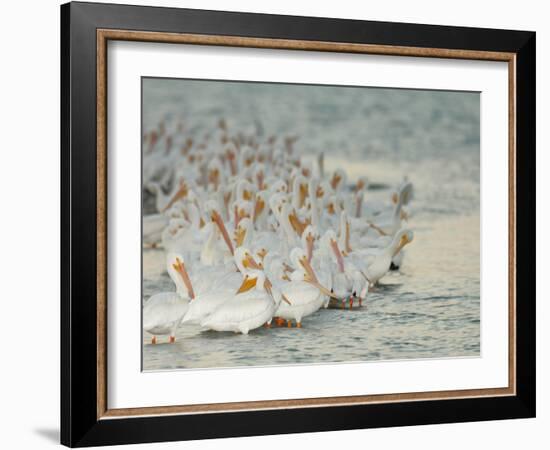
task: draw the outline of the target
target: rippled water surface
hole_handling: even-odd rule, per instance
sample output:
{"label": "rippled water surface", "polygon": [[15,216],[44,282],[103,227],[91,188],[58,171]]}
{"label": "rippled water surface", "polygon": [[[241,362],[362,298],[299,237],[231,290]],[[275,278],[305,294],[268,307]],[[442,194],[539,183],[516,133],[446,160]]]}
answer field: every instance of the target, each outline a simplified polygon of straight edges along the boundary
{"label": "rippled water surface", "polygon": [[[221,367],[423,358],[479,356],[480,346],[479,94],[471,93],[355,88],[344,88],[144,79],[144,129],[154,126],[160,118],[175,114],[193,118],[199,132],[202,121],[209,126],[219,117],[228,117],[230,125],[255,129],[265,133],[294,133],[300,136],[297,147],[308,154],[324,151],[326,171],[342,166],[352,180],[363,174],[380,187],[367,193],[370,200],[389,200],[390,190],[406,174],[414,184],[416,197],[408,209],[411,216],[408,224],[415,232],[414,242],[407,247],[405,261],[400,271],[392,273],[382,280],[382,285],[369,295],[366,307],[355,310],[322,310],[304,320],[302,329],[275,328],[254,330],[248,335],[202,331],[198,326],[186,325],[179,328],[176,344],[149,345],[150,335],[143,334],[143,370]],[[172,282],[164,272],[164,251],[145,249],[143,253],[143,301],[153,293],[173,289]]]}

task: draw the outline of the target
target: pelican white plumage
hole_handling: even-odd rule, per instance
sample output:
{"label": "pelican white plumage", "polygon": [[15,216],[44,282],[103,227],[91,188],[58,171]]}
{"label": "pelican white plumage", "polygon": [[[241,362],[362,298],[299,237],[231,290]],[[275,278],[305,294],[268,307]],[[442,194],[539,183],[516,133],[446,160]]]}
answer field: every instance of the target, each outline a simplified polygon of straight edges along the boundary
{"label": "pelican white plumage", "polygon": [[338,299],[334,305],[336,307],[344,308],[348,306],[352,309],[356,299],[361,307],[365,291],[365,279],[357,267],[353,260],[345,257],[336,240],[336,235],[333,230],[329,229],[325,233],[321,239],[321,245],[324,255],[332,255],[336,264],[332,274],[332,288],[333,292]]}
{"label": "pelican white plumage", "polygon": [[242,279],[240,274],[245,273],[251,267],[253,258],[249,250],[244,247],[238,247],[235,251],[234,261],[240,273],[234,271],[225,273],[225,275],[219,274],[214,279],[212,269],[205,274],[209,277],[210,286],[205,288],[203,292],[198,292],[195,299],[190,305],[189,310],[181,323],[200,323],[227,301],[232,298],[237,290]]}
{"label": "pelican white plumage", "polygon": [[412,231],[408,229],[402,229],[396,233],[389,245],[378,251],[358,251],[353,253],[352,256],[356,264],[362,272],[372,288],[376,284],[389,272],[393,258],[403,249],[403,247],[413,241],[414,235]]}
{"label": "pelican white plumage", "polygon": [[[277,304],[277,315],[301,324],[303,319],[329,303],[344,307],[360,304],[368,289],[401,263],[404,248],[412,239],[412,232],[402,229],[407,216],[403,208],[412,198],[412,184],[406,179],[397,186],[395,196],[390,192],[385,202],[366,195],[370,182],[362,175],[349,185],[345,170],[331,168],[328,177],[324,172],[324,163],[313,156],[295,153],[294,136],[264,135],[265,131],[231,128],[223,119],[212,129],[205,129],[202,124],[176,127],[166,116],[158,126],[144,135],[144,154],[154,167],[144,169],[144,185],[156,194],[157,214],[143,217],[143,244],[154,246],[161,240],[167,253],[184,254],[190,270],[187,277],[196,295],[182,321],[186,323],[204,324],[205,328],[235,331],[245,333],[260,325],[253,321],[252,312],[261,310],[266,323],[270,322],[267,312]],[[181,275],[176,271],[176,280],[182,284]],[[282,299],[290,300],[290,304],[280,303]],[[182,291],[182,299],[190,297]]]}
{"label": "pelican white plumage", "polygon": [[156,344],[158,335],[169,335],[169,342],[174,344],[176,337],[176,331],[189,308],[189,302],[194,299],[194,292],[186,269],[181,255],[170,253],[167,258],[167,270],[176,287],[176,292],[164,292],[155,294],[148,299],[143,307],[143,320],[142,324],[145,331],[152,335],[152,343]]}
{"label": "pelican white plumage", "polygon": [[309,262],[306,254],[303,249],[296,247],[291,252],[290,259],[294,267],[294,271],[290,275],[288,283],[281,285],[281,291],[289,301],[290,304],[282,302],[274,315],[286,320],[288,327],[292,326],[291,320],[295,321],[297,327],[300,328],[301,324],[303,318],[308,316],[319,310],[325,304],[325,296],[331,296],[332,295],[329,289],[321,285],[314,271]]}
{"label": "pelican white plumage", "polygon": [[243,282],[233,297],[227,300],[219,307],[201,322],[201,326],[205,329],[209,329],[217,331],[231,331],[246,334],[250,331],[260,327],[267,323],[271,323],[273,315],[281,301],[281,296],[280,292],[275,292],[270,286],[263,271],[254,269],[244,271],[243,278]]}

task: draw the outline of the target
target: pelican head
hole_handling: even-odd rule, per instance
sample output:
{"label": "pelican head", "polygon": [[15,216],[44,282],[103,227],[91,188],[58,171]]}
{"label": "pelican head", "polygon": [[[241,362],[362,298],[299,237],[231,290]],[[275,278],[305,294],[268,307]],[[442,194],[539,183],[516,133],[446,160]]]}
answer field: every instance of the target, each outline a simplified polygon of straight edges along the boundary
{"label": "pelican head", "polygon": [[341,189],[346,183],[347,177],[345,171],[341,169],[336,169],[333,174],[331,179],[330,182],[332,189],[336,191]]}
{"label": "pelican head", "polygon": [[[184,259],[182,255],[178,253],[171,253],[167,255],[167,270],[170,276],[176,285],[179,296],[186,296],[192,300],[195,298],[195,295],[189,275],[185,267]],[[183,293],[183,288],[184,287],[187,292]],[[182,287],[180,280],[184,282]]]}
{"label": "pelican head", "polygon": [[358,178],[355,188],[355,191],[358,192],[363,191],[368,189],[369,183],[368,178],[364,176],[362,176]]}
{"label": "pelican head", "polygon": [[253,178],[256,183],[257,183],[258,189],[265,189],[265,168],[264,164],[260,163],[257,163],[254,168],[253,171]]}
{"label": "pelican head", "polygon": [[180,180],[180,184],[178,189],[176,191],[172,197],[165,206],[161,212],[164,212],[171,208],[175,203],[182,199],[186,198],[189,193],[189,187],[185,181],[184,180]]}
{"label": "pelican head", "polygon": [[397,255],[403,247],[413,241],[414,235],[411,229],[400,229],[396,234],[392,242],[391,247],[393,251],[393,256]]}
{"label": "pelican head", "polygon": [[252,252],[247,248],[242,246],[235,249],[234,260],[236,265],[239,271],[244,274],[248,273],[251,270],[261,270],[262,266],[254,259]]}
{"label": "pelican head", "polygon": [[336,235],[335,233],[331,228],[324,233],[322,240],[323,245],[332,253],[336,259],[338,266],[340,272],[344,272],[345,268],[344,267],[344,261],[343,256],[337,242]]}
{"label": "pelican head", "polygon": [[223,173],[223,167],[221,163],[218,158],[214,158],[209,162],[207,170],[208,183],[213,185],[216,190],[222,180],[221,177]]}
{"label": "pelican head", "polygon": [[271,187],[271,191],[273,194],[277,193],[281,194],[286,194],[288,189],[288,187],[285,181],[280,179],[273,183]]}
{"label": "pelican head", "polygon": [[319,179],[313,177],[309,179],[308,186],[308,191],[309,195],[311,198],[315,197],[315,198],[319,197],[318,192],[319,187],[320,189]]}
{"label": "pelican head", "polygon": [[318,235],[317,229],[312,225],[308,225],[305,229],[302,235],[302,241],[304,246],[306,250],[308,261],[310,262],[313,256],[314,242]]}
{"label": "pelican head", "polygon": [[318,288],[320,292],[326,295],[334,297],[334,295],[325,287],[321,285],[308,259],[306,254],[303,249],[297,247],[293,248],[290,254],[290,259],[294,266],[300,270],[303,274],[303,281],[307,282]]}
{"label": "pelican head", "polygon": [[269,253],[269,249],[268,251],[264,246],[256,251],[256,254],[259,258],[261,262],[260,264],[262,264],[265,266],[264,262]]}
{"label": "pelican head", "polygon": [[255,222],[265,215],[267,211],[266,205],[268,201],[268,191],[259,191],[256,195],[254,206],[253,217],[253,221]]}
{"label": "pelican head", "polygon": [[236,189],[236,197],[237,201],[242,200],[248,201],[252,200],[253,196],[255,192],[255,186],[246,179],[242,179],[237,182]]}
{"label": "pelican head", "polygon": [[280,216],[283,205],[288,202],[287,201],[286,194],[282,193],[276,193],[278,194],[273,194],[269,199],[269,204],[271,209],[276,217]]}
{"label": "pelican head", "polygon": [[308,195],[308,181],[303,175],[299,174],[294,178],[293,187],[293,204],[296,208],[300,208],[303,206]]}
{"label": "pelican head", "polygon": [[340,210],[340,204],[337,197],[335,195],[331,195],[328,200],[326,207],[329,214],[332,215],[338,214]]}
{"label": "pelican head", "polygon": [[256,270],[252,270],[243,275],[243,281],[241,285],[235,294],[241,294],[251,290],[255,288],[264,286],[265,282],[265,276],[262,271]]}
{"label": "pelican head", "polygon": [[232,254],[234,254],[234,250],[233,245],[230,238],[219,210],[217,202],[212,200],[206,202],[205,208],[208,215],[211,221],[218,227],[227,246]]}
{"label": "pelican head", "polygon": [[247,145],[241,150],[240,159],[240,164],[241,168],[246,167],[250,167],[253,163],[255,160],[255,152],[253,148]]}
{"label": "pelican head", "polygon": [[232,204],[232,208],[234,216],[234,224],[237,225],[242,219],[247,218],[251,218],[253,213],[253,204],[249,201],[241,200],[237,200]]}
{"label": "pelican head", "polygon": [[251,219],[246,216],[239,221],[237,226],[234,232],[235,247],[239,247],[243,246],[247,237],[251,231],[253,227]]}
{"label": "pelican head", "polygon": [[399,188],[399,196],[401,200],[403,205],[407,205],[413,197],[413,184],[405,177],[404,181],[402,183]]}

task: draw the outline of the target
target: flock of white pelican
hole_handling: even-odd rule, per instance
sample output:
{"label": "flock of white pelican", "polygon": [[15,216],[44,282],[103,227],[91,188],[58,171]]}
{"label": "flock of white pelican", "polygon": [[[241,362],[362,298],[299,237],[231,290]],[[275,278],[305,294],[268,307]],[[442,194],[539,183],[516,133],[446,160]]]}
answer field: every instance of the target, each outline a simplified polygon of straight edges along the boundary
{"label": "flock of white pelican", "polygon": [[398,269],[403,259],[403,247],[413,240],[413,232],[402,224],[409,218],[404,208],[412,198],[412,185],[406,178],[392,193],[386,203],[368,201],[369,182],[364,176],[349,184],[345,172],[340,169],[325,175],[322,155],[315,159],[300,157],[295,153],[296,138],[291,136],[261,136],[257,133],[230,130],[225,121],[221,120],[197,139],[197,133],[188,133],[182,122],[164,121],[143,136],[143,183],[145,195],[154,196],[156,213],[143,216],[143,247],[163,247],[166,257],[166,269],[175,286],[175,291],[156,293],[145,302],[143,308],[143,329],[151,335],[153,345],[159,335],[167,335],[171,343],[175,342],[177,329],[186,324],[197,324],[205,330],[230,331],[244,334],[263,326],[302,327],[302,320],[324,308],[365,308],[367,294],[389,271]]}

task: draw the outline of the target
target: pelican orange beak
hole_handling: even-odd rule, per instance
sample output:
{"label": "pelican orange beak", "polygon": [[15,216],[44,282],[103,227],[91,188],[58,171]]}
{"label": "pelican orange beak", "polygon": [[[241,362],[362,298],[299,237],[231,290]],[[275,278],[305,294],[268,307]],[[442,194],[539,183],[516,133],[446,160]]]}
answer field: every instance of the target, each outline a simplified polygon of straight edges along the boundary
{"label": "pelican orange beak", "polygon": [[248,190],[244,189],[246,190],[243,190],[243,199],[247,201],[250,201],[252,198],[252,193]]}
{"label": "pelican orange beak", "polygon": [[296,212],[292,212],[288,217],[291,224],[296,233],[301,237],[307,225],[301,222],[300,221],[295,213]]}
{"label": "pelican orange beak", "polygon": [[322,285],[320,283],[315,274],[314,270],[309,262],[306,257],[300,258],[300,263],[306,272],[306,276],[305,281],[311,284],[320,290],[323,294],[333,298],[338,299],[332,292]]}
{"label": "pelican orange beak", "polygon": [[363,199],[362,196],[358,195],[356,199],[356,217],[360,217],[361,215]]}
{"label": "pelican orange beak", "polygon": [[314,242],[314,238],[313,234],[309,233],[308,234],[306,237],[307,256],[308,262],[311,262],[313,252]]}
{"label": "pelican orange beak", "polygon": [[166,211],[175,203],[179,200],[186,197],[188,193],[188,188],[185,182],[182,182],[179,189],[178,190],[171,199],[161,212],[165,212]]}
{"label": "pelican orange beak", "polygon": [[244,218],[249,218],[249,215],[245,209],[238,209],[237,213],[238,217],[238,222]]}
{"label": "pelican orange beak", "polygon": [[238,207],[236,204],[234,207],[234,212],[233,210],[234,216],[234,226],[237,227],[240,220],[239,214]]}
{"label": "pelican orange beak", "polygon": [[225,210],[228,216],[229,207],[229,203],[231,199],[231,192],[226,192],[228,193],[224,193],[223,198]]}
{"label": "pelican orange beak", "polygon": [[261,197],[257,197],[256,200],[254,209],[253,222],[257,221],[256,220],[260,215],[263,211],[265,207],[265,203],[264,201]]}
{"label": "pelican orange beak", "polygon": [[[258,183],[258,189],[262,190],[263,189],[265,188],[264,183],[264,179],[265,177],[263,171],[259,171],[256,175],[257,185]],[[259,159],[261,163],[263,161],[263,157],[260,156]]]}
{"label": "pelican orange beak", "polygon": [[208,179],[209,183],[211,183],[215,185],[215,188],[217,188],[219,181],[219,170],[216,168],[209,172]]}
{"label": "pelican orange beak", "polygon": [[192,301],[195,297],[194,291],[191,282],[190,278],[187,271],[186,271],[184,263],[177,257],[176,259],[176,263],[172,264],[172,266],[180,275],[181,276],[183,281],[187,288],[189,297],[190,297]]}
{"label": "pelican orange beak", "polygon": [[333,251],[336,257],[338,265],[340,272],[344,272],[344,263],[343,256],[338,246],[337,242],[333,239],[331,239],[330,244]]}
{"label": "pelican orange beak", "polygon": [[212,211],[211,216],[212,221],[217,225],[221,233],[224,240],[230,251],[233,256],[234,254],[234,248],[224,223],[221,217],[217,211]]}
{"label": "pelican orange beak", "polygon": [[398,195],[395,191],[392,195],[392,202],[393,204],[397,204],[398,202]]}
{"label": "pelican orange beak", "polygon": [[341,176],[337,173],[335,173],[332,178],[331,181],[331,185],[334,190],[337,188],[341,180]]}
{"label": "pelican orange beak", "polygon": [[306,184],[300,184],[299,189],[299,207],[301,207],[304,205],[306,198],[308,194],[308,185]]}
{"label": "pelican orange beak", "polygon": [[345,234],[345,252],[349,254],[352,250],[350,246],[350,225],[349,221],[346,221]]}
{"label": "pelican orange beak", "polygon": [[268,253],[268,252],[269,251],[264,248],[260,249],[262,250],[257,251],[257,253],[256,253],[260,258],[263,261],[265,257]]}
{"label": "pelican orange beak", "polygon": [[236,175],[237,171],[236,156],[234,152],[230,149],[229,148],[226,152],[226,156],[230,166],[231,174],[232,176]]}
{"label": "pelican orange beak", "polygon": [[413,238],[411,236],[409,239],[409,235],[410,234],[406,233],[401,238],[398,246],[396,250],[393,254],[393,256],[397,255],[401,250],[404,246],[411,242],[412,242]]}
{"label": "pelican orange beak", "polygon": [[258,264],[254,258],[249,254],[247,252],[242,262],[244,268],[250,268],[259,270],[263,270],[263,269],[262,265]]}
{"label": "pelican orange beak", "polygon": [[246,230],[239,225],[235,230],[234,233],[234,238],[236,245],[236,247],[239,247],[243,245],[244,239],[246,235]]}
{"label": "pelican orange beak", "polygon": [[317,188],[316,194],[317,198],[319,198],[323,197],[324,193],[323,187],[319,186]]}
{"label": "pelican orange beak", "polygon": [[250,277],[247,275],[245,275],[243,282],[237,291],[236,294],[238,294],[246,292],[252,289],[256,286],[257,281],[257,277]]}

